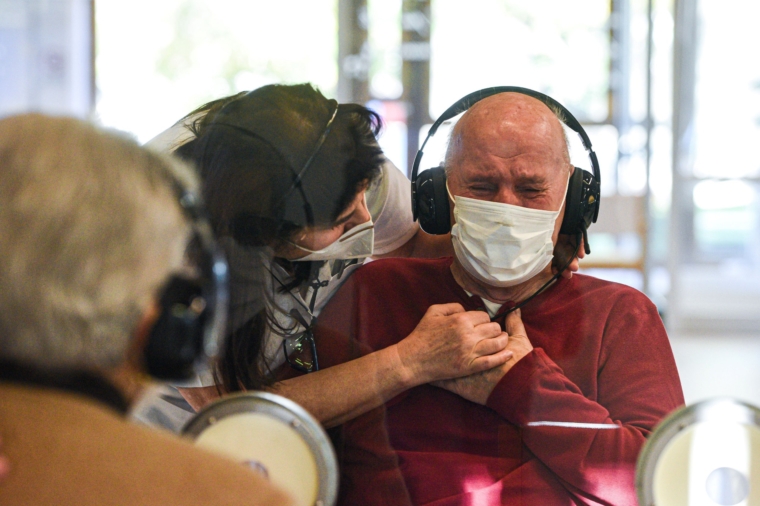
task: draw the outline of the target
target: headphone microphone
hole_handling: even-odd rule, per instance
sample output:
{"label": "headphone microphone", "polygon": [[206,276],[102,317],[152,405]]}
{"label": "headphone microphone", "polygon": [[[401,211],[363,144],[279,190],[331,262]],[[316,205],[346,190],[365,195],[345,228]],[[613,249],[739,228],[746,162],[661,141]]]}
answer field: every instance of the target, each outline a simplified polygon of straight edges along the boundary
{"label": "headphone microphone", "polygon": [[426,144],[444,122],[466,111],[479,101],[500,93],[511,92],[518,93],[538,99],[551,109],[561,112],[563,123],[579,135],[590,159],[593,173],[581,169],[576,167],[568,183],[564,218],[559,233],[583,237],[586,254],[590,253],[587,231],[588,227],[597,220],[600,203],[600,171],[597,158],[587,134],[579,122],[567,109],[554,99],[542,93],[526,88],[511,86],[501,86],[482,89],[469,94],[452,104],[432,125],[415,158],[411,179],[413,220],[419,221],[421,229],[430,234],[437,235],[449,233],[451,229],[449,197],[446,188],[446,174],[442,166],[432,168],[419,172],[419,168]]}

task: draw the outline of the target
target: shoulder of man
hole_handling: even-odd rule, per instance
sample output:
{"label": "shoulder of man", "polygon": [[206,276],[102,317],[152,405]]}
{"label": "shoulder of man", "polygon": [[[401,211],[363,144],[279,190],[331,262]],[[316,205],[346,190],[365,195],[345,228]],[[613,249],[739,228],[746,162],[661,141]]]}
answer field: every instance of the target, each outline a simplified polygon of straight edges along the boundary
{"label": "shoulder of man", "polygon": [[575,274],[568,284],[568,289],[559,295],[564,299],[570,299],[574,301],[571,305],[578,314],[594,315],[596,320],[605,322],[605,335],[616,333],[613,329],[622,330],[626,328],[631,331],[636,327],[646,326],[651,332],[651,336],[657,335],[665,336],[665,329],[657,307],[646,294],[630,286],[581,274]]}
{"label": "shoulder of man", "polygon": [[643,303],[652,304],[649,298],[639,290],[628,285],[603,279],[588,275],[582,274],[574,274],[570,283],[570,289],[583,295],[603,299],[610,299],[610,301],[622,299],[626,299]]}
{"label": "shoulder of man", "polygon": [[[176,497],[185,497],[188,505],[226,504],[233,505],[271,506],[292,505],[291,499],[284,493],[258,474],[241,464],[194,446],[189,442],[167,434],[156,434],[148,428],[136,427],[143,433],[138,436],[135,431],[135,438],[144,438],[144,445],[153,447],[144,458],[138,461],[149,461],[155,458],[155,466],[153,472],[145,472],[159,478],[162,487],[168,485],[169,492],[159,492],[163,496],[156,504],[185,504]],[[188,476],[193,476],[193,480],[188,484]],[[161,436],[161,442],[157,436]]]}
{"label": "shoulder of man", "polygon": [[82,396],[48,389],[1,385],[3,418],[0,424],[4,437],[4,446],[11,461],[25,472],[10,476],[0,489],[0,504],[52,504],[84,506],[121,503],[125,504],[220,505],[291,505],[290,498],[250,470],[228,459],[202,450],[176,437],[130,423],[115,412]]}

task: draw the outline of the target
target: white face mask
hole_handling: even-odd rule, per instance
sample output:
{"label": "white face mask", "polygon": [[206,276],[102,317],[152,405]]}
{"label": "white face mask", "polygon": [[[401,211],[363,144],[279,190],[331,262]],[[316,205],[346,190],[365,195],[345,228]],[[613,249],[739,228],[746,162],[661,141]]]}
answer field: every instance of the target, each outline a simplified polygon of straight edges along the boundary
{"label": "white face mask", "polygon": [[347,231],[337,240],[321,250],[311,250],[291,242],[291,244],[301,250],[310,253],[305,256],[291,261],[305,261],[328,260],[339,259],[344,260],[358,258],[364,258],[372,255],[374,242],[374,224],[371,219],[366,222],[353,227]]}
{"label": "white face mask", "polygon": [[453,245],[457,259],[471,276],[490,286],[507,287],[517,285],[530,279],[542,271],[552,261],[554,246],[552,240],[555,223],[560,211],[548,211],[457,196],[453,198],[449,191],[449,196],[455,201],[454,216],[456,221],[451,232]]}

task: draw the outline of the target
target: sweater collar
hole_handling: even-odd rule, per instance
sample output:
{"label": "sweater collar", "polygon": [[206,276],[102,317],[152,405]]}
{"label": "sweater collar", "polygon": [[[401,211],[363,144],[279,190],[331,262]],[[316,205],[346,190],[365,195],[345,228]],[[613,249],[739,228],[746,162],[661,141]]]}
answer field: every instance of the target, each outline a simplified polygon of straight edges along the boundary
{"label": "sweater collar", "polygon": [[122,415],[126,415],[129,406],[125,398],[118,389],[100,375],[84,370],[46,370],[12,360],[2,359],[0,363],[0,382],[13,383],[42,388],[56,389],[79,394],[102,403]]}
{"label": "sweater collar", "polygon": [[[451,266],[453,262],[453,257],[447,257],[442,265],[444,269],[443,275],[445,282],[450,288],[460,298],[455,302],[460,302],[466,310],[480,310],[487,311],[486,305],[480,296],[470,294],[459,285],[451,272]],[[540,312],[541,308],[549,301],[561,296],[574,282],[577,274],[569,280],[560,276],[556,281],[522,308],[521,311],[524,317],[526,312],[531,313],[535,313]],[[501,305],[498,309],[497,313],[512,307],[517,304],[511,300]]]}

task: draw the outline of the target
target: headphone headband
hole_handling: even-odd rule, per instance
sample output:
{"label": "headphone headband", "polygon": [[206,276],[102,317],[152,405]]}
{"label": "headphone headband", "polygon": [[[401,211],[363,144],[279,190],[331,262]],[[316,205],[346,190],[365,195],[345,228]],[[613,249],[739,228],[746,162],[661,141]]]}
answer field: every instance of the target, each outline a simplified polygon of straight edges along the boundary
{"label": "headphone headband", "polygon": [[337,115],[339,105],[336,100],[336,105],[333,113],[327,123],[322,134],[316,143],[314,149],[302,168],[297,175],[292,188],[284,195],[283,199],[293,190],[296,185],[300,185],[302,177],[320,150],[331,130],[334,121]]}
{"label": "headphone headband", "polygon": [[430,130],[433,134],[443,122],[465,111],[477,102],[494,95],[502,93],[511,92],[518,93],[536,98],[550,107],[553,107],[561,111],[565,117],[567,126],[580,135],[586,149],[591,149],[591,143],[586,133],[572,113],[561,104],[554,99],[540,92],[526,88],[514,86],[500,86],[481,89],[464,96],[447,109],[437,120]]}
{"label": "headphone headband", "polygon": [[563,114],[566,125],[580,136],[582,142],[592,161],[592,168],[595,179],[600,183],[600,173],[597,158],[592,146],[590,139],[580,123],[568,109],[554,99],[543,93],[523,87],[511,86],[498,86],[481,89],[464,96],[458,100],[443,112],[430,128],[426,137],[415,158],[412,174],[412,182],[417,177],[424,148],[429,139],[433,136],[444,122],[466,111],[479,101],[497,94],[509,92],[518,93],[532,97],[542,102],[551,108],[555,108]]}
{"label": "headphone headband", "polygon": [[203,350],[207,358],[214,358],[219,354],[222,347],[221,340],[225,332],[228,315],[229,303],[229,291],[228,264],[224,255],[216,242],[205,208],[197,195],[193,192],[183,189],[178,203],[190,220],[194,236],[190,241],[197,241],[200,251],[200,258],[196,259],[200,272],[198,278],[203,290],[206,303],[214,305],[208,311],[206,318],[204,330]]}
{"label": "headphone headband", "polygon": [[304,204],[304,210],[308,224],[313,225],[315,221],[313,211],[310,203],[305,193],[301,184],[302,177],[310,166],[326,140],[330,132],[338,111],[339,105],[336,100],[335,108],[320,137],[317,141],[313,149],[311,154],[301,169],[297,174],[291,186],[278,201],[278,206],[282,204],[291,194],[297,188],[301,194]]}

